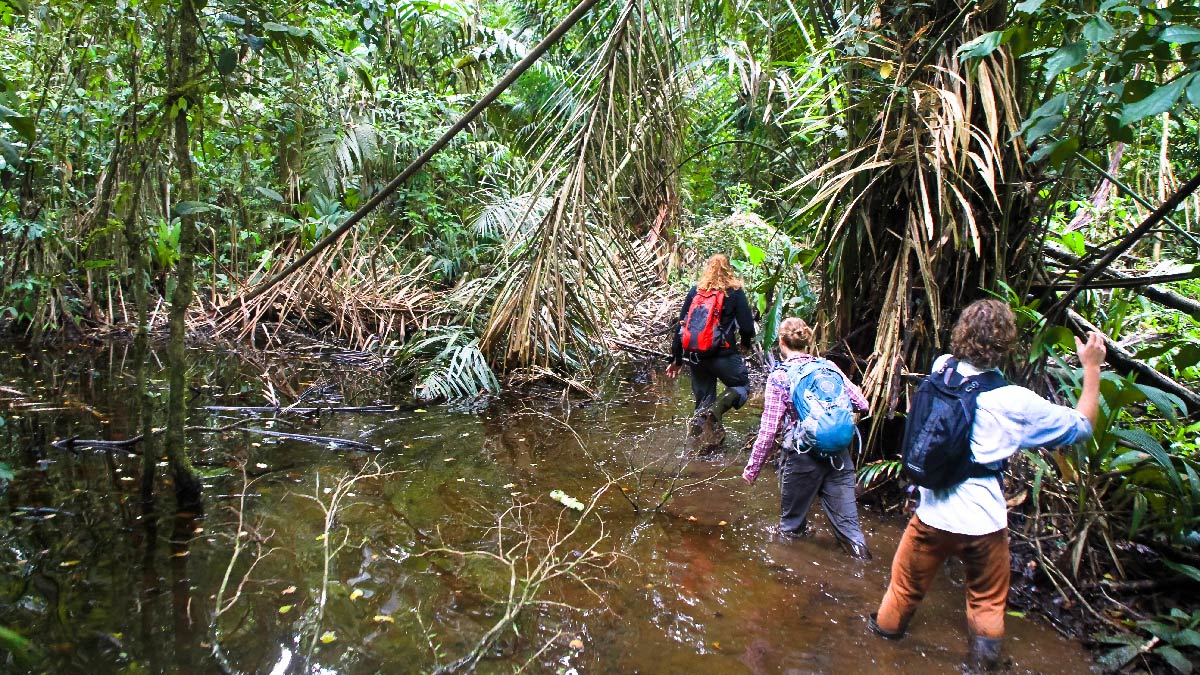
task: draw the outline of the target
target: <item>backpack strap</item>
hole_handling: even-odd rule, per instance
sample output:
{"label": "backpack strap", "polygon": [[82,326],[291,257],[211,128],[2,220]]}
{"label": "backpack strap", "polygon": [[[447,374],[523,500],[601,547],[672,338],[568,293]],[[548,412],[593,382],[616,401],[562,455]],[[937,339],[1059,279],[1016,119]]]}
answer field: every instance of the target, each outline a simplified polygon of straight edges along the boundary
{"label": "backpack strap", "polygon": [[[1007,386],[1008,382],[1004,376],[996,370],[989,370],[964,379],[970,382],[968,386],[974,388],[969,393],[971,397],[971,402],[977,407],[977,398],[980,394]],[[1007,465],[1007,460],[1001,462],[999,467],[994,469],[985,464],[972,461],[967,477],[995,477],[1000,483],[1001,490],[1003,490],[1003,473]]]}

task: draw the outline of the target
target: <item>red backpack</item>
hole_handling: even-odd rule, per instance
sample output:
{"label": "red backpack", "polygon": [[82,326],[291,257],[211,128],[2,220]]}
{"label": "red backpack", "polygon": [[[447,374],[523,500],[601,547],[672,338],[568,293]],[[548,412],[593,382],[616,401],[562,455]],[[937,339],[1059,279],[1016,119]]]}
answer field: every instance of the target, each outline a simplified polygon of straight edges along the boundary
{"label": "red backpack", "polygon": [[705,354],[729,345],[719,334],[719,325],[721,312],[726,294],[724,289],[712,289],[710,290],[698,290],[681,325],[682,348],[685,353],[692,355]]}

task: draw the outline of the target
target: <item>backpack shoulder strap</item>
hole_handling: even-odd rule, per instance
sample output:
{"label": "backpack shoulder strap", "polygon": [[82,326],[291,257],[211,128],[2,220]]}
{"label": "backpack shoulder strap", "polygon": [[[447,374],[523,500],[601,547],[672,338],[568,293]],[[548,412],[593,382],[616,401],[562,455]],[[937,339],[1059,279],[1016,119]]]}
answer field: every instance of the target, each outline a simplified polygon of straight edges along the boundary
{"label": "backpack shoulder strap", "polygon": [[1008,382],[1004,376],[999,372],[995,370],[989,370],[968,378],[972,381],[978,383],[978,391],[981,393],[1006,386]]}

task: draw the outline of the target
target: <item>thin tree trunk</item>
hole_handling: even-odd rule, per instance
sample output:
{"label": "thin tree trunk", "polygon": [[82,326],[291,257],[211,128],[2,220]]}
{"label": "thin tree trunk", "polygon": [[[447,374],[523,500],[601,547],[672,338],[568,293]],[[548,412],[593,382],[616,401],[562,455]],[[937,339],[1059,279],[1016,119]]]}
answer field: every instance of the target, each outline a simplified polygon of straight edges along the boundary
{"label": "thin tree trunk", "polygon": [[[180,214],[180,250],[169,314],[170,337],[167,351],[170,389],[165,447],[175,483],[177,501],[182,509],[199,508],[202,484],[187,454],[184,430],[187,404],[186,351],[185,347],[186,315],[193,298],[194,264],[197,234],[194,214]],[[178,44],[168,68],[172,83],[171,91],[180,96],[177,103],[186,103],[188,108],[178,110],[173,123],[175,160],[178,177],[176,196],[181,201],[195,201],[197,197],[192,159],[190,153],[190,131],[187,112],[201,110],[202,102],[191,98],[183,89],[190,86],[198,32],[197,17],[192,0],[182,0],[177,17]]]}

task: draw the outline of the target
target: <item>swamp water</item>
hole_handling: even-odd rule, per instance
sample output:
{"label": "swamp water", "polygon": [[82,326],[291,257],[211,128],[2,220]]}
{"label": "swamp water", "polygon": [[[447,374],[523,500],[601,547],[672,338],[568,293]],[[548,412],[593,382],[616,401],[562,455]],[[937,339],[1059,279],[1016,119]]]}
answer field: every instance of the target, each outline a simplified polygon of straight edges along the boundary
{"label": "swamp water", "polygon": [[[412,673],[432,671],[467,654],[505,613],[512,571],[523,577],[543,559],[561,574],[544,582],[512,627],[504,628],[477,666],[477,672],[618,673],[961,673],[965,645],[961,566],[948,566],[919,612],[908,639],[893,644],[868,634],[864,618],[882,595],[903,522],[867,511],[861,514],[875,560],[860,563],[839,552],[819,507],[814,508],[812,537],[790,542],[773,537],[779,486],[768,468],[752,489],[739,479],[746,452],[739,452],[760,412],[754,403],[730,415],[726,456],[680,460],[690,403],[686,376],[675,382],[646,373],[611,378],[598,402],[564,402],[558,397],[506,399],[476,411],[439,406],[380,414],[326,414],[310,420],[252,421],[251,428],[351,439],[380,447],[378,454],[350,451],[247,432],[189,433],[192,452],[205,474],[205,513],[199,519],[173,514],[174,497],[160,465],[155,515],[142,516],[141,457],[121,449],[67,451],[50,446],[58,438],[126,438],[138,433],[129,346],[47,353],[0,344],[0,459],[16,474],[0,491],[0,624],[30,638],[39,652],[36,662],[0,662],[0,671],[68,673]],[[289,403],[303,391],[316,401],[340,393],[346,405],[388,404],[404,399],[377,376],[314,356],[263,357],[195,350],[191,372],[193,425],[222,426],[245,416],[199,410],[200,406],[262,405],[269,395]],[[1087,673],[1088,653],[1043,624],[1010,615],[1005,648],[1017,673]],[[612,478],[619,478],[584,519],[550,499],[554,490],[585,502]],[[164,423],[165,372],[151,355],[156,427]],[[345,485],[346,478],[374,471],[372,459],[389,474]],[[474,557],[437,549],[488,552]],[[497,535],[513,567],[497,553]],[[660,513],[649,511],[672,490]]]}

